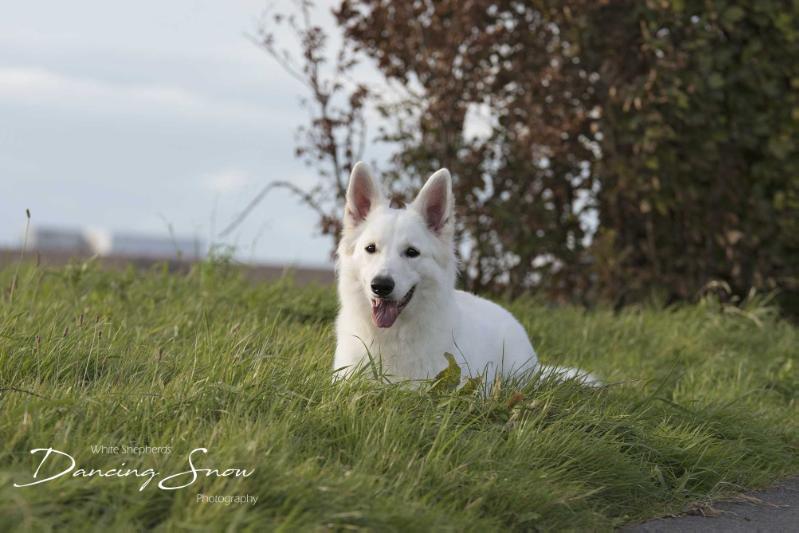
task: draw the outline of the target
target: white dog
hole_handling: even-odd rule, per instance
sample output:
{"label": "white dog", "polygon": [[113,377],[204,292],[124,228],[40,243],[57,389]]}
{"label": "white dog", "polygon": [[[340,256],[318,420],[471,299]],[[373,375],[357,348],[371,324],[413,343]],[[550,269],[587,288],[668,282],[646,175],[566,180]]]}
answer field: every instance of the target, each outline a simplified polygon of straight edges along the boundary
{"label": "white dog", "polygon": [[[455,289],[457,267],[453,241],[453,197],[450,173],[445,169],[438,170],[430,177],[413,202],[405,209],[393,209],[366,165],[359,162],[353,167],[347,192],[343,234],[338,250],[338,286],[340,309],[336,324],[337,342],[334,365],[337,377],[344,377],[373,360],[390,379],[418,380],[431,378],[448,366],[444,352],[454,353],[464,378],[481,374],[491,381],[498,373],[506,375],[539,369],[537,357],[524,328],[507,310],[485,299]],[[568,369],[555,369],[558,373],[573,376],[582,374]]]}

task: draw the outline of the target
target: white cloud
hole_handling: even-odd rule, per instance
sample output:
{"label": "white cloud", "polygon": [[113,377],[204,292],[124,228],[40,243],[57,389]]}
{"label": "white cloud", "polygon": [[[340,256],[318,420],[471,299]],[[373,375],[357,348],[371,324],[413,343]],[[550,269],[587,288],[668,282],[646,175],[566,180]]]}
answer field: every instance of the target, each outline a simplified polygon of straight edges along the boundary
{"label": "white cloud", "polygon": [[0,67],[0,98],[36,106],[52,106],[64,109],[105,114],[129,114],[179,115],[185,118],[263,123],[274,118],[274,115],[257,106],[213,98],[175,86],[156,84],[117,84],[101,80],[63,75],[48,69],[24,67]]}
{"label": "white cloud", "polygon": [[251,183],[250,177],[244,172],[237,170],[227,170],[220,172],[211,174],[206,177],[204,181],[205,188],[213,192],[221,194],[233,193],[239,191]]}

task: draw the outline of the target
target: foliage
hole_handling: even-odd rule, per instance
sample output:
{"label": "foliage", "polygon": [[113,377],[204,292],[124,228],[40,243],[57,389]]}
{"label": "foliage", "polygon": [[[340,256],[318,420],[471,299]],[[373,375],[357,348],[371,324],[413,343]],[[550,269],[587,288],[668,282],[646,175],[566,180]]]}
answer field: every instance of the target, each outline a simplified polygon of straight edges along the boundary
{"label": "foliage", "polygon": [[617,299],[636,299],[653,285],[665,289],[671,298],[689,298],[711,280],[723,280],[740,296],[753,287],[762,290],[779,289],[799,297],[799,90],[799,3],[782,1],[756,2],[707,1],[703,2],[648,2],[606,2],[604,6],[585,9],[571,29],[580,44],[580,56],[599,73],[598,92],[604,96],[599,129],[603,132],[602,155],[594,170],[603,190],[598,194],[600,221],[597,241],[608,244],[612,255],[604,266],[603,291]]}
{"label": "foliage", "polygon": [[[418,89],[415,96],[381,105],[386,118],[400,117],[381,139],[399,145],[388,177],[403,183],[406,190],[418,187],[421,180],[442,165],[453,172],[459,229],[458,234],[467,287],[475,291],[505,287],[517,293],[534,286],[544,286],[553,296],[581,285],[587,229],[582,220],[593,207],[586,200],[595,184],[588,165],[594,158],[595,134],[589,120],[596,98],[591,80],[574,60],[573,48],[535,3],[505,2],[404,2],[371,0],[341,3],[337,16],[354,48],[373,58],[387,79]],[[481,134],[467,132],[468,114],[479,109],[489,116]]]}
{"label": "foliage", "polygon": [[[385,531],[603,530],[646,517],[678,511],[691,502],[767,484],[778,476],[799,472],[799,353],[799,330],[776,317],[773,309],[756,300],[735,308],[710,298],[699,304],[664,310],[649,308],[586,311],[573,307],[552,308],[521,297],[512,305],[546,363],[580,366],[602,377],[610,385],[597,389],[543,379],[529,383],[496,382],[487,398],[476,383],[450,392],[432,383],[418,390],[356,378],[341,384],[331,382],[335,293],[327,287],[292,287],[288,281],[253,286],[240,279],[229,264],[205,263],[182,275],[157,268],[149,272],[103,272],[91,263],[68,269],[12,268],[0,271],[0,288],[17,281],[13,302],[9,290],[0,295],[0,524],[3,531],[152,529],[253,530],[367,529]],[[81,467],[155,469],[166,475],[188,470],[187,455],[193,448],[207,447],[196,467],[254,468],[252,478],[200,478],[188,489],[165,493],[152,485],[139,492],[140,477],[62,478],[30,488],[13,488],[13,482],[29,480],[37,462],[30,449],[50,446],[73,455]],[[91,445],[170,446],[171,454],[94,454]],[[197,502],[197,494],[258,496],[256,505],[228,505]]]}
{"label": "foliage", "polygon": [[[408,196],[434,168],[447,165],[453,173],[459,222],[457,235],[466,288],[520,294],[534,288],[552,299],[591,303],[607,299],[618,304],[640,301],[655,293],[669,301],[696,298],[709,283],[724,283],[740,299],[751,289],[782,292],[782,303],[799,302],[799,23],[799,3],[784,1],[763,2],[630,0],[500,1],[454,1],[342,0],[335,11],[352,57],[370,58],[394,90],[389,97],[371,90],[369,97],[384,118],[377,138],[393,148],[391,164],[383,173],[397,196]],[[480,115],[487,121],[477,132],[473,126]]]}

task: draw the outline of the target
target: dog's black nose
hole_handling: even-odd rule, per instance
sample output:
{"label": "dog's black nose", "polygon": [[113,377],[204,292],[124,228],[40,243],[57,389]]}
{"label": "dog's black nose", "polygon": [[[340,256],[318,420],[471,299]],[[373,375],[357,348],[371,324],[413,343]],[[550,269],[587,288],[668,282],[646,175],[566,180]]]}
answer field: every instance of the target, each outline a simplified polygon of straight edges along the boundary
{"label": "dog's black nose", "polygon": [[386,297],[393,291],[395,284],[393,279],[389,277],[377,277],[372,280],[371,285],[372,292],[376,295],[382,297]]}

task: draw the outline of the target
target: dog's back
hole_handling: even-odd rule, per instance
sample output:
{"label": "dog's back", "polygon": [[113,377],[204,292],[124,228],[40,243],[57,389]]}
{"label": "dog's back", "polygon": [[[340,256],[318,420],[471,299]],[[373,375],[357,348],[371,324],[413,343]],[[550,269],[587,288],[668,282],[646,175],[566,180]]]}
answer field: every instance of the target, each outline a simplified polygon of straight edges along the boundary
{"label": "dog's back", "polygon": [[497,371],[507,374],[536,369],[537,363],[536,354],[525,330],[510,312],[493,302],[464,291],[455,291],[455,298],[458,317],[455,328],[454,341],[457,351],[451,352],[469,368],[472,374],[486,371],[490,378]]}

